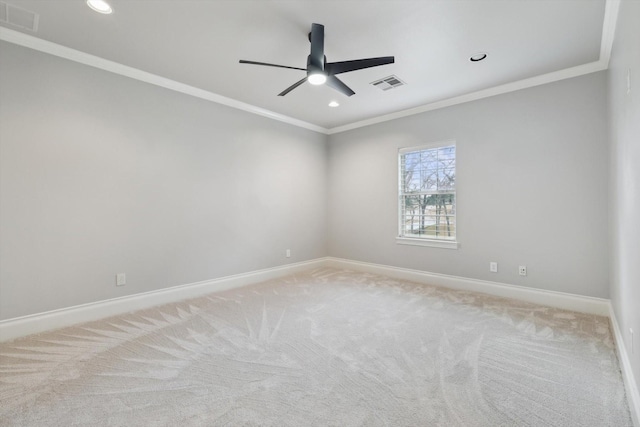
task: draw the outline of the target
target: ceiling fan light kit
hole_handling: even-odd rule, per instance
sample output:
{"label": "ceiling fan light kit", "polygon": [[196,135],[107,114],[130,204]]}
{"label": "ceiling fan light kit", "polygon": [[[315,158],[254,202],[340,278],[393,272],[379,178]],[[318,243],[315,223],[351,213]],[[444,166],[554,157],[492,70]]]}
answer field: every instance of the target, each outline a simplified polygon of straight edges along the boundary
{"label": "ceiling fan light kit", "polygon": [[244,60],[239,60],[240,63],[299,70],[307,72],[307,76],[292,85],[277,95],[284,96],[302,84],[308,81],[311,85],[317,85],[326,84],[330,87],[347,96],[353,96],[355,92],[334,75],[339,74],[394,63],[394,56],[370,58],[330,63],[327,63],[324,53],[324,26],[313,22],[309,38],[311,46],[310,50],[310,54],[307,59],[307,69],[268,63]]}
{"label": "ceiling fan light kit", "polygon": [[315,85],[321,85],[327,82],[327,77],[325,74],[321,73],[315,73],[313,74],[309,74],[307,79],[310,84]]}

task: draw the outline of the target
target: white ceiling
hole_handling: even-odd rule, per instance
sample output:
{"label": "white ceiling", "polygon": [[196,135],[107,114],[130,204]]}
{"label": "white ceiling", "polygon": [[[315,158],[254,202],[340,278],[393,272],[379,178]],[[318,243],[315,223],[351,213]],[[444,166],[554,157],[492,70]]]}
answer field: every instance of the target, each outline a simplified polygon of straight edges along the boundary
{"label": "white ceiling", "polygon": [[[339,1],[199,0],[111,0],[113,15],[101,15],[88,8],[83,0],[2,0],[8,3],[39,14],[39,25],[35,33],[2,23],[4,27],[121,64],[327,129],[332,129],[510,83],[599,61],[605,18],[605,0],[434,0],[406,1],[345,0]],[[305,68],[309,47],[307,35],[313,22],[325,25],[325,53],[329,62],[395,55],[395,64],[343,74],[339,77],[357,93],[348,98],[326,86],[302,85],[283,98],[276,94],[305,76],[303,71],[239,64],[240,58]],[[373,80],[396,74],[407,85],[383,92],[370,84]],[[480,51],[490,54],[484,62],[472,63],[468,57]],[[338,100],[340,108],[328,108],[330,100]]]}

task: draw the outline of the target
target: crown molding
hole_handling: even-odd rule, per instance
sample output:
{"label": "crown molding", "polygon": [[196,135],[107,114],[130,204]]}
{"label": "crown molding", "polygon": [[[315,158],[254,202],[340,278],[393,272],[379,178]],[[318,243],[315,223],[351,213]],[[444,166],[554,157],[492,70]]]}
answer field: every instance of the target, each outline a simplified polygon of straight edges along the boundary
{"label": "crown molding", "polygon": [[607,69],[606,65],[601,61],[594,62],[541,75],[497,86],[482,90],[409,109],[356,122],[346,125],[329,129],[329,135],[334,134],[367,126],[439,109],[511,92],[583,75]]}
{"label": "crown molding", "polygon": [[605,64],[606,68],[608,68],[610,58],[614,39],[621,0],[606,0],[605,5],[605,11],[601,41],[600,57],[599,60]]}
{"label": "crown molding", "polygon": [[601,39],[600,56],[598,61],[537,76],[434,102],[417,107],[360,121],[329,129],[214,93],[118,63],[111,61],[10,29],[0,27],[0,39],[12,43],[134,79],[240,110],[327,135],[335,134],[396,119],[511,92],[608,69],[621,0],[605,0],[605,9]]}
{"label": "crown molding", "polygon": [[329,129],[328,134],[334,134],[396,119],[468,102],[523,89],[583,75],[608,69],[615,33],[621,0],[605,0],[605,9],[602,32],[600,54],[598,61],[529,78],[486,89],[452,98],[446,99],[405,110],[360,121]]}
{"label": "crown molding", "polygon": [[10,29],[0,27],[0,40],[15,44],[76,62],[161,87],[240,110],[317,132],[327,134],[328,129],[284,115],[230,98],[176,81],[96,56]]}

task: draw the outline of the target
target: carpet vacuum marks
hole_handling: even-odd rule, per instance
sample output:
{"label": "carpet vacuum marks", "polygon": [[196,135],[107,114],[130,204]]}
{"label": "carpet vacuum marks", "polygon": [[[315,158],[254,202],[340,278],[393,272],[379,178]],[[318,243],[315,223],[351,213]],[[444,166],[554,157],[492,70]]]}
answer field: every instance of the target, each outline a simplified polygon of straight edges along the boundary
{"label": "carpet vacuum marks", "polygon": [[608,319],[474,293],[451,290],[370,274],[327,268],[321,268],[237,289],[35,335],[0,344],[0,426],[503,426],[632,426],[624,388]]}

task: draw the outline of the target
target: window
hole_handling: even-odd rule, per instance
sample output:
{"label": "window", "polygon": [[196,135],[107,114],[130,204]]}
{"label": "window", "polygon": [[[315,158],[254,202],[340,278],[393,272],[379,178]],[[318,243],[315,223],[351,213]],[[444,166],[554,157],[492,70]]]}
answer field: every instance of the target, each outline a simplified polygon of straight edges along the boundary
{"label": "window", "polygon": [[456,149],[454,141],[447,141],[442,143],[420,147],[399,149],[399,230],[398,243],[451,248],[457,248],[456,235]]}

